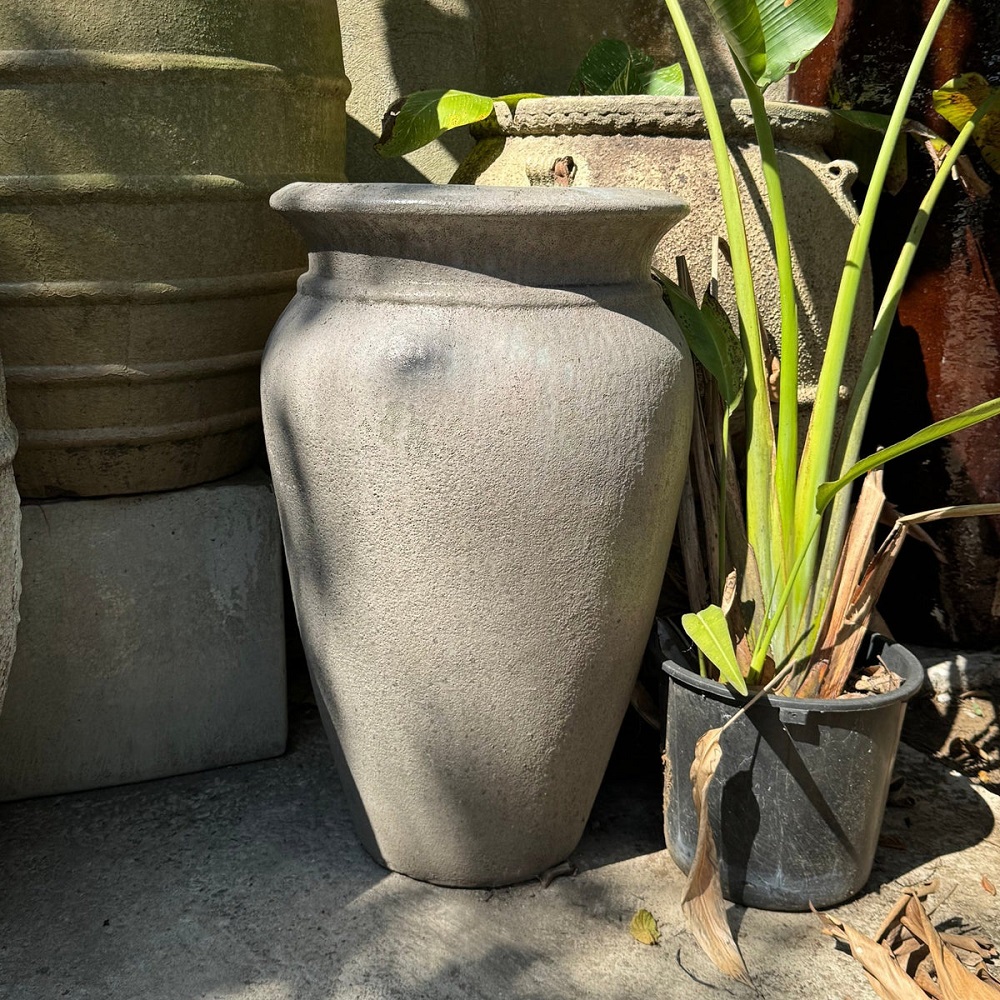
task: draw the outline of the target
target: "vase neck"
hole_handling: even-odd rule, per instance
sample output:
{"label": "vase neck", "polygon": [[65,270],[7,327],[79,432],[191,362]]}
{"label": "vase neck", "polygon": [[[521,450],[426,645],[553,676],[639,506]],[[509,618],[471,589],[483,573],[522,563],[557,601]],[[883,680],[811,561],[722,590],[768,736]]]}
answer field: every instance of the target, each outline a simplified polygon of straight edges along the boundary
{"label": "vase neck", "polygon": [[296,184],[282,190],[271,201],[303,234],[310,252],[310,274],[365,284],[385,284],[395,281],[442,284],[468,282],[471,274],[479,278],[539,287],[560,288],[629,284],[648,279],[653,251],[665,232],[688,212],[683,202],[661,192],[588,189],[492,188],[461,186]]}

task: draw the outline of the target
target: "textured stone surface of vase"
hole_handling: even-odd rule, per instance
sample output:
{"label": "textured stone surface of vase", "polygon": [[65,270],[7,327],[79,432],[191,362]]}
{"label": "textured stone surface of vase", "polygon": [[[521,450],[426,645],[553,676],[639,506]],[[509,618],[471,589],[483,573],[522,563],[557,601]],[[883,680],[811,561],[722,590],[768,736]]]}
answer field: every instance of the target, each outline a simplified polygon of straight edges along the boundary
{"label": "textured stone surface of vase", "polygon": [[582,833],[630,695],[655,609],[686,466],[692,403],[692,369],[681,336],[649,274],[650,256],[662,233],[685,214],[685,205],[663,192],[511,190],[447,186],[295,184],[277,193],[271,203],[305,235],[311,266],[268,342],[261,373],[265,431],[299,624],[313,680],[363,842],[375,857],[393,870],[446,885],[499,885],[525,880],[567,857]]}
{"label": "textured stone surface of vase", "polygon": [[15,485],[12,463],[17,447],[17,433],[7,413],[5,385],[3,367],[0,363],[0,728],[4,725],[2,713],[11,665],[16,646],[21,588],[22,559],[21,554],[21,517],[20,498]]}
{"label": "textured stone surface of vase", "polygon": [[[532,99],[520,102],[513,113],[505,104],[497,104],[495,118],[472,128],[479,142],[452,178],[454,183],[512,186],[569,183],[574,187],[589,186],[663,189],[674,193],[691,204],[691,215],[665,235],[653,259],[659,268],[674,277],[677,255],[686,256],[698,294],[706,288],[712,272],[713,237],[727,235],[714,162],[699,99],[630,96]],[[848,160],[829,160],[822,147],[834,137],[833,119],[827,111],[773,102],[768,106],[775,133],[792,243],[793,265],[799,296],[799,403],[804,409],[812,404],[845,255],[858,214],[849,192],[857,170]],[[776,351],[780,349],[780,304],[760,161],[747,102],[736,101],[720,109],[740,183],[759,307]],[[866,269],[858,304],[852,341],[845,364],[842,397],[855,382],[872,324],[871,279]],[[720,260],[720,300],[735,318],[735,298],[725,260]]]}
{"label": "textured stone surface of vase", "polygon": [[0,7],[0,207],[0,346],[7,369],[10,411],[22,437],[14,468],[22,494],[34,497],[134,493],[177,488],[227,476],[247,465],[260,446],[259,360],[267,334],[289,299],[306,260],[300,241],[268,209],[269,194],[292,179],[343,180],[345,95],[336,3],[332,0],[10,0]]}

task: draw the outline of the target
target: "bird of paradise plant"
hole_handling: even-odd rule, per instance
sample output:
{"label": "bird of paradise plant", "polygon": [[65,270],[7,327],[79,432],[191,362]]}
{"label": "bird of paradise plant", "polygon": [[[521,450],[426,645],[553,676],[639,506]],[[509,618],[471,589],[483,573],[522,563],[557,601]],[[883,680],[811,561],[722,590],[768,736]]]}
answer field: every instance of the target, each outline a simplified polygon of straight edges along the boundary
{"label": "bird of paradise plant", "polygon": [[[967,143],[996,109],[998,94],[980,87],[920,206],[878,309],[856,385],[842,417],[837,417],[843,368],[876,213],[918,79],[951,0],[938,0],[898,93],[846,256],[805,441],[799,441],[797,292],[778,160],[763,91],[793,70],[833,28],[838,0],[704,0],[732,53],[750,107],[759,148],[780,294],[780,357],[772,364],[761,322],[738,187],[715,100],[679,0],[666,0],[707,124],[723,204],[737,315],[732,325],[710,289],[699,306],[682,265],[676,283],[660,275],[668,300],[697,358],[712,378],[696,433],[692,463],[702,503],[711,598],[681,619],[706,672],[706,659],[722,679],[745,695],[751,687],[799,696],[835,698],[843,692],[886,576],[906,534],[922,522],[967,515],[1000,513],[1000,504],[953,507],[901,517],[885,502],[880,468],[893,458],[999,414],[1000,398],[987,401],[860,459],[861,438],[896,308],[932,211]],[[724,919],[717,873],[711,872],[706,790],[721,756],[721,727],[700,739],[692,773],[699,824],[699,846],[683,903],[696,938],[724,972],[746,979],[746,971]],[[729,435],[729,418],[743,408],[746,452],[737,460]],[[887,516],[895,524],[877,551],[873,543],[877,522]],[[866,477],[853,511],[849,484]],[[777,394],[777,420],[771,404]]]}

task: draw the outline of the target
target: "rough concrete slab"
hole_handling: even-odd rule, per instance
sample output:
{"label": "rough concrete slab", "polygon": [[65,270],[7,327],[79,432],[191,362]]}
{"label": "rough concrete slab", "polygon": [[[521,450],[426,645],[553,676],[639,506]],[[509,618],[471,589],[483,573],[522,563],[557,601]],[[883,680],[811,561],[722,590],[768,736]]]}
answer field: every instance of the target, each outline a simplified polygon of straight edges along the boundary
{"label": "rough concrete slab", "polygon": [[18,645],[0,725],[0,800],[120,784],[273,756],[284,750],[286,731],[281,543],[276,508],[268,479],[258,472],[198,487],[142,496],[24,503],[22,509],[23,589]]}
{"label": "rough concrete slab", "polygon": [[[543,888],[539,881],[494,892],[437,888],[382,871],[358,846],[315,709],[309,709],[295,722],[290,752],[281,759],[137,786],[0,806],[0,996],[14,1000],[67,997],[161,1000],[599,1000],[749,998],[753,991],[722,981],[684,931],[677,906],[683,878],[661,848],[660,787],[654,774],[610,772],[575,860],[580,872]],[[905,746],[898,763],[914,805],[888,810],[883,848],[866,895],[837,911],[864,930],[873,931],[901,887],[935,875],[942,881],[935,921],[962,920],[996,939],[1000,932],[997,900],[980,887],[981,874],[1000,882],[1000,840],[995,830],[998,800]],[[813,916],[736,910],[731,917],[761,997],[863,1000],[872,995],[858,965],[819,933]],[[627,933],[628,920],[643,905],[658,917],[664,936],[659,947],[640,946]]]}

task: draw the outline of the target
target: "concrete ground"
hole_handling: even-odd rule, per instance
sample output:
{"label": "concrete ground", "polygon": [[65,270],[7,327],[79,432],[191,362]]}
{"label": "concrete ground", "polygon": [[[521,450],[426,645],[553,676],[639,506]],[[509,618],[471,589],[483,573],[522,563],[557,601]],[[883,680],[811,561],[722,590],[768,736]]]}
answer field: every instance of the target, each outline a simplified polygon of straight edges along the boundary
{"label": "concrete ground", "polygon": [[[654,771],[638,769],[620,745],[575,861],[579,872],[544,887],[538,882],[493,892],[441,889],[383,871],[356,842],[315,707],[300,705],[293,710],[291,749],[279,759],[137,785],[0,805],[0,997],[10,1000],[109,998],[116,1000],[477,1000],[522,1000],[751,997],[754,991],[722,980],[683,929],[678,904],[683,878],[661,848],[660,784]],[[873,931],[902,886],[937,877],[942,881],[934,920],[1000,937],[999,901],[980,884],[984,875],[1000,886],[1000,842],[995,826],[999,799],[904,745],[897,766],[906,781],[887,817],[875,871],[865,894],[837,912],[864,931]],[[820,933],[814,916],[735,910],[731,918],[761,997],[860,1000],[873,996],[857,963]],[[658,947],[641,946],[627,933],[629,919],[642,906],[659,919],[664,938]]]}

